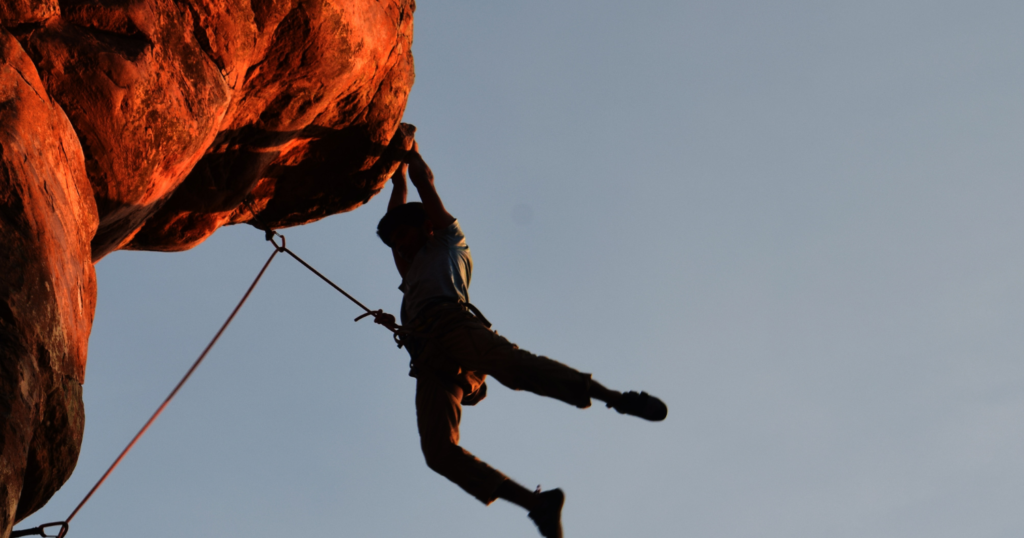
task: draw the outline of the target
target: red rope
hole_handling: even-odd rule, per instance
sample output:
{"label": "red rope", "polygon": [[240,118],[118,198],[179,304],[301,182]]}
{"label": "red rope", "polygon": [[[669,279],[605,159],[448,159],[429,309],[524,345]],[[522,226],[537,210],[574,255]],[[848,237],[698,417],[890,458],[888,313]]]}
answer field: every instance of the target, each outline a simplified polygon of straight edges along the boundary
{"label": "red rope", "polygon": [[132,439],[88,493],[64,521],[41,526],[38,534],[43,535],[42,530],[46,527],[61,525],[58,537],[62,538],[66,535],[69,523],[120,463],[137,442],[146,432],[175,396],[204,359],[232,321],[248,298],[275,257],[280,250],[276,248],[262,268],[237,305],[209,343],[183,377],[136,435]]}
{"label": "red rope", "polygon": [[[259,228],[265,232],[267,240],[273,244],[275,249],[230,315],[213,338],[183,377],[163,402],[72,512],[65,521],[44,524],[35,528],[12,531],[11,537],[29,536],[36,535],[46,537],[64,538],[69,529],[69,523],[110,475],[163,411],[204,359],[226,329],[248,298],[275,257],[280,252],[285,252],[328,284],[364,310],[366,314],[359,316],[356,321],[368,315],[380,315],[382,311],[372,311],[286,247],[284,236],[275,232],[256,218],[256,212],[246,199],[245,202],[256,220]],[[396,341],[402,347],[399,336],[403,333],[400,327],[386,327],[394,333]],[[57,535],[47,534],[52,528],[60,526]],[[275,236],[281,238],[281,246],[274,240]]]}

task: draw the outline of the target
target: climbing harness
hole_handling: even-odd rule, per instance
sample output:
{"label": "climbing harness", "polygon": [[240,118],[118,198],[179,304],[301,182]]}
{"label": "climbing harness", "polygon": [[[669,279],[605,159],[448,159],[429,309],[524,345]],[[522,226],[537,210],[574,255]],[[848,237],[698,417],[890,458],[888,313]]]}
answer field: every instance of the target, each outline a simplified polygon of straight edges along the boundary
{"label": "climbing harness", "polygon": [[[239,302],[212,339],[182,378],[144,425],[65,520],[45,524],[31,528],[11,531],[10,537],[39,536],[46,538],[64,538],[68,532],[71,521],[150,427],[198,367],[233,320],[256,286],[278,253],[283,252],[289,255],[365,311],[356,321],[368,316],[384,315],[383,310],[371,310],[287,248],[285,237],[264,224],[258,217],[246,198],[245,202],[257,224],[253,225],[264,232],[266,238],[275,248]],[[399,325],[385,326],[391,331],[398,346],[402,347],[401,337],[403,330]],[[280,245],[274,239],[280,237]]]}

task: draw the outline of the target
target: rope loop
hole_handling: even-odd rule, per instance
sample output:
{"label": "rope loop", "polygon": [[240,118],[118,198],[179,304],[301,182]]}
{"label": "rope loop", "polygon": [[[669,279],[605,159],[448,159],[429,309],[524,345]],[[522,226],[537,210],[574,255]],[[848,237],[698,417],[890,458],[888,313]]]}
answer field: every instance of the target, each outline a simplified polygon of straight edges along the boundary
{"label": "rope loop", "polygon": [[[275,248],[277,252],[285,252],[287,249],[286,244],[286,240],[285,236],[267,228],[266,233],[267,241],[270,241]],[[274,239],[275,236],[281,238],[281,243],[279,246]]]}
{"label": "rope loop", "polygon": [[354,322],[358,322],[358,321],[371,315],[375,317],[379,315],[383,314],[383,310],[379,309],[372,311],[368,311],[354,319]]}
{"label": "rope loop", "polygon": [[[19,530],[12,530],[10,537],[14,538],[26,536],[40,536],[46,538],[63,538],[66,534],[69,527],[67,521],[61,521],[44,524],[34,528]],[[50,534],[54,532],[56,534]]]}

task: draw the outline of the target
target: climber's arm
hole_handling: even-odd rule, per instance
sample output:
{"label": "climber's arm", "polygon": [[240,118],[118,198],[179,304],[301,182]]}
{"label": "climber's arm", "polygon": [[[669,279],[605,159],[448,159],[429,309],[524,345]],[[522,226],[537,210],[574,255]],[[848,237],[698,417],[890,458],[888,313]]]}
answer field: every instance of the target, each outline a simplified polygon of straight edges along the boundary
{"label": "climber's arm", "polygon": [[443,229],[456,220],[445,208],[434,186],[433,176],[432,172],[418,151],[418,143],[413,148],[407,155],[406,160],[409,165],[409,178],[418,191],[431,228],[435,230]]}
{"label": "climber's arm", "polygon": [[405,162],[401,163],[392,176],[393,189],[391,195],[388,205],[388,212],[395,207],[406,204],[407,194],[408,190],[405,175],[408,166]]}
{"label": "climber's arm", "polygon": [[[406,204],[407,194],[408,190],[405,175],[408,165],[403,162],[396,170],[392,176],[393,189],[388,204],[388,212],[395,207]],[[397,251],[392,249],[393,256],[397,269],[403,278],[409,266],[409,262],[398,255]]]}

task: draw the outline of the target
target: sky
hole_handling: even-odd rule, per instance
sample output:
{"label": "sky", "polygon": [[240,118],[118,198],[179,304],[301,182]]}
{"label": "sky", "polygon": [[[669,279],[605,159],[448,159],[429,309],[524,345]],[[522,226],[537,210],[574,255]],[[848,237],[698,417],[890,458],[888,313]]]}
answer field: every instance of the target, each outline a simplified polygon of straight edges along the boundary
{"label": "sky", "polygon": [[[475,258],[471,297],[500,333],[525,348],[572,365],[612,388],[649,391],[669,404],[668,420],[652,424],[596,405],[587,411],[491,383],[488,399],[463,413],[462,445],[524,485],[565,490],[565,536],[734,537],[1016,537],[1024,534],[1024,227],[1024,98],[1024,3],[1005,1],[555,1],[419,2],[415,25],[416,80],[406,111],[448,210],[459,218]],[[419,450],[407,356],[378,325],[351,322],[360,311],[289,258],[278,257],[232,326],[175,401],[72,523],[70,537],[181,536],[525,537],[538,535],[523,510],[502,501],[484,506],[425,466]],[[97,264],[99,295],[84,391],[88,419],[76,474],[46,507],[18,527],[64,519],[198,356],[272,251],[252,227],[234,225],[185,253],[117,252]],[[283,232],[291,248],[367,305],[398,313],[400,279],[374,229],[387,204],[388,190],[356,211]]]}

